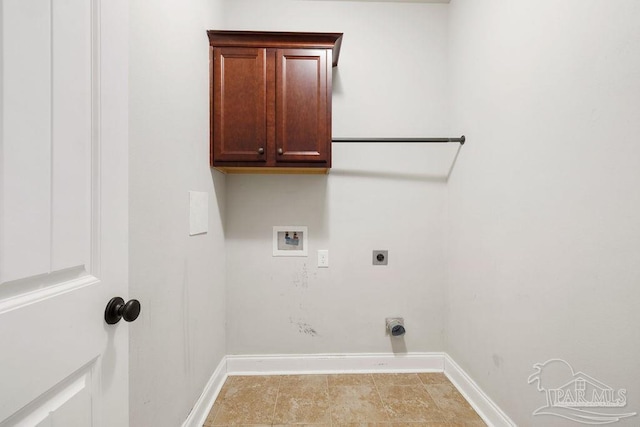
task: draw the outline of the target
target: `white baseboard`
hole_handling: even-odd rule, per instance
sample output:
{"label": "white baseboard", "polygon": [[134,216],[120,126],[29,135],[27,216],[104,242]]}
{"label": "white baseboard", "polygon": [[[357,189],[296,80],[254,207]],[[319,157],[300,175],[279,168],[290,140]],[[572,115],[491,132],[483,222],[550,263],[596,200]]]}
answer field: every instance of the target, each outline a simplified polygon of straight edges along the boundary
{"label": "white baseboard", "polygon": [[209,380],[205,386],[204,390],[192,409],[187,418],[182,425],[182,427],[202,427],[208,415],[208,414],[216,399],[227,377],[227,359],[225,355],[220,362]]}
{"label": "white baseboard", "polygon": [[459,391],[489,426],[502,427],[515,427],[516,425],[482,390],[460,366],[447,354],[445,354],[445,365],[444,370],[445,374],[451,382]]}
{"label": "white baseboard", "polygon": [[490,427],[516,427],[514,423],[447,354],[434,352],[435,353],[385,354],[346,354],[342,355],[330,354],[295,355],[232,355],[224,357],[209,380],[203,392],[182,427],[201,427],[205,420],[227,376],[236,375],[272,375],[350,373],[443,372]]}
{"label": "white baseboard", "polygon": [[296,355],[239,356],[227,356],[227,371],[229,375],[265,375],[339,373],[405,372],[442,372],[444,368],[444,353],[413,353],[400,355],[388,354],[350,354],[338,355],[332,354]]}

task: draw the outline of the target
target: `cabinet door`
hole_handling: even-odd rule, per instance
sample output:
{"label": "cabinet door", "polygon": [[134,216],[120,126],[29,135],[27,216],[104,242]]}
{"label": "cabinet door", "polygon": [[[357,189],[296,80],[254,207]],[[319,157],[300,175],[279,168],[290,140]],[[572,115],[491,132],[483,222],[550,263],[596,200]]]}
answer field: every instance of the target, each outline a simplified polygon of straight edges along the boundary
{"label": "cabinet door", "polygon": [[328,100],[328,92],[331,88],[331,74],[327,66],[330,53],[326,50],[302,49],[278,49],[276,55],[276,162],[328,162],[330,158],[331,135],[330,104]]}
{"label": "cabinet door", "polygon": [[213,162],[265,162],[267,158],[267,90],[268,81],[267,72],[266,49],[258,48],[213,48],[213,73],[212,144]]}

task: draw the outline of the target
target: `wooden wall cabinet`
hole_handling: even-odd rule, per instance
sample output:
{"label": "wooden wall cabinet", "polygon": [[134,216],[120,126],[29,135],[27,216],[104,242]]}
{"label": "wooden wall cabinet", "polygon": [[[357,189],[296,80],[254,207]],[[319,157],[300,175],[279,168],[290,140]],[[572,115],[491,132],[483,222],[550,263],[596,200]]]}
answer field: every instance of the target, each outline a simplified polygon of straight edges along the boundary
{"label": "wooden wall cabinet", "polygon": [[337,66],[343,33],[304,33],[221,31],[210,30],[208,34],[210,43],[211,107],[211,166],[226,172],[237,173],[325,173],[331,166],[331,112],[332,66]]}

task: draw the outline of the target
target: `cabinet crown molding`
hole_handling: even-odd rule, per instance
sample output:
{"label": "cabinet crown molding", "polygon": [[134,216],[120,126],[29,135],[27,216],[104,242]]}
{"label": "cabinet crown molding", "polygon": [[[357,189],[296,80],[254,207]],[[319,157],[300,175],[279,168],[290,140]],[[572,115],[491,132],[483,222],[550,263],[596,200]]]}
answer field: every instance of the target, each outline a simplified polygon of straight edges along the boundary
{"label": "cabinet crown molding", "polygon": [[326,49],[332,49],[332,66],[336,67],[338,63],[342,41],[343,33],[299,32],[246,31],[212,30],[207,31],[210,46],[215,47],[247,47],[278,48],[282,49],[293,48]]}

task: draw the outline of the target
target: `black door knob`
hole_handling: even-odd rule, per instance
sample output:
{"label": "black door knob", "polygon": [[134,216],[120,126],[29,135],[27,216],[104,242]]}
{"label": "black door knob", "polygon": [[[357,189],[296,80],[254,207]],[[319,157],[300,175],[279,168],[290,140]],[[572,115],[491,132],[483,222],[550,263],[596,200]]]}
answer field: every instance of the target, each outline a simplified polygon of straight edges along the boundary
{"label": "black door knob", "polygon": [[135,299],[130,300],[125,303],[123,299],[119,297],[114,297],[109,302],[105,310],[105,320],[107,324],[114,324],[119,322],[121,318],[128,322],[136,320],[139,315],[141,310],[141,306],[139,301]]}

